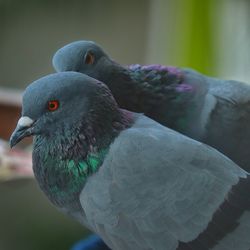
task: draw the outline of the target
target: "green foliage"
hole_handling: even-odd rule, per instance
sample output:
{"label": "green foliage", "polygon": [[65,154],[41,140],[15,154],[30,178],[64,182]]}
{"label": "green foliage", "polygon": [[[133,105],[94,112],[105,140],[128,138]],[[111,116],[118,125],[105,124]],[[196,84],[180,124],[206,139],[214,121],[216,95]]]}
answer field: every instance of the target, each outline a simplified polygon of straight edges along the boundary
{"label": "green foliage", "polygon": [[213,35],[214,37],[212,17],[213,18],[212,13],[215,7],[216,1],[212,0],[178,0],[175,4],[177,19],[175,38],[175,43],[173,49],[173,57],[175,61],[174,64],[180,66],[186,67],[190,67],[200,71],[206,74],[213,74],[214,70],[214,52],[215,50],[213,42]]}

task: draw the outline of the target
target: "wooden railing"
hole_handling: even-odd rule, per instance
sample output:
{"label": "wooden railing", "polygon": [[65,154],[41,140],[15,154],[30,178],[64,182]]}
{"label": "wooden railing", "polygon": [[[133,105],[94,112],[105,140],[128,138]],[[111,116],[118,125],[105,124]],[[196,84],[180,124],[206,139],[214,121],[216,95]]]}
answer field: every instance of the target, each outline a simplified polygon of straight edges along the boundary
{"label": "wooden railing", "polygon": [[[0,138],[8,141],[11,134],[15,128],[18,120],[21,115],[21,106],[22,92],[20,91],[2,88],[0,88]],[[25,144],[30,143],[30,138],[23,143]]]}

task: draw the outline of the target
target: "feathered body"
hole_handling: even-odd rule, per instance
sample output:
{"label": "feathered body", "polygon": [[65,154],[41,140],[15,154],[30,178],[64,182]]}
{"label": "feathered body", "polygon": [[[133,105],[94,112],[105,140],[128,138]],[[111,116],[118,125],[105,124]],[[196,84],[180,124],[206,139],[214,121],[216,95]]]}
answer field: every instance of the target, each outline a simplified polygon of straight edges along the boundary
{"label": "feathered body", "polygon": [[[100,236],[111,249],[120,250],[225,250],[246,250],[250,248],[248,230],[250,226],[250,178],[248,173],[214,149],[163,126],[143,115],[119,109],[106,86],[98,81],[79,73],[70,72],[54,74],[43,78],[31,84],[24,93],[22,116],[11,138],[12,146],[26,136],[34,135],[33,167],[38,183],[47,196],[57,207],[75,218]],[[51,111],[47,105],[52,100],[58,100],[58,109]]]}
{"label": "feathered body", "polygon": [[[233,81],[221,80],[214,78],[208,77],[190,69],[183,69],[169,66],[155,65],[142,66],[137,64],[128,66],[122,66],[111,59],[96,43],[88,41],[78,41],[67,45],[57,51],[53,59],[53,65],[57,71],[76,71],[84,73],[107,84],[120,107],[136,112],[143,113],[149,117],[166,126],[184,134],[192,138],[206,143],[214,147],[229,157],[246,170],[250,171],[250,155],[248,151],[250,147],[250,133],[248,128],[250,123],[250,86],[244,83]],[[88,54],[94,58],[90,65],[85,59]]]}
{"label": "feathered body", "polygon": [[[195,71],[188,69],[182,69],[157,65],[142,66],[138,65],[133,65],[118,73],[120,80],[116,77],[109,79],[112,92],[121,107],[141,112],[164,125],[197,140],[201,141],[219,150],[237,163],[246,170],[250,171],[250,155],[248,149],[250,146],[250,133],[249,129],[250,119],[250,87],[248,84],[235,81],[229,81],[221,80],[205,76]],[[112,86],[117,82],[122,85],[124,89],[122,93]]]}
{"label": "feathered body", "polygon": [[[55,205],[73,216],[81,214],[82,210],[78,198],[83,188],[88,177],[95,173],[102,164],[106,154],[108,154],[109,146],[113,140],[118,134],[120,130],[130,125],[130,121],[129,112],[124,112],[124,116],[119,120],[109,129],[103,129],[105,123],[100,126],[93,128],[91,123],[74,124],[75,126],[63,130],[58,130],[53,136],[45,137],[37,136],[34,141],[33,158],[33,168],[35,176],[41,188],[51,201]],[[100,134],[96,131],[99,130]]]}

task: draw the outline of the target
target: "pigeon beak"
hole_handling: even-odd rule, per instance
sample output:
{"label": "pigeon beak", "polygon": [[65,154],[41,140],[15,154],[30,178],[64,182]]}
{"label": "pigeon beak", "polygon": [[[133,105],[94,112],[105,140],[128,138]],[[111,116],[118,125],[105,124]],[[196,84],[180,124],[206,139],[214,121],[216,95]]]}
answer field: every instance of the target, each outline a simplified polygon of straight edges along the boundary
{"label": "pigeon beak", "polygon": [[29,136],[33,134],[33,128],[34,120],[26,116],[22,116],[18,121],[16,129],[15,129],[10,138],[10,146],[11,148],[17,144],[19,142],[25,137]]}

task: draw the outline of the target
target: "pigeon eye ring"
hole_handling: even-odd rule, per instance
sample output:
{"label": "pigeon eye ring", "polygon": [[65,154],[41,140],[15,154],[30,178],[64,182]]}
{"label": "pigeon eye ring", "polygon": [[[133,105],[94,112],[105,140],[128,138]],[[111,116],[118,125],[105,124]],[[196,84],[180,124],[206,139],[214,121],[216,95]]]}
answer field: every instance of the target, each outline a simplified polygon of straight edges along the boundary
{"label": "pigeon eye ring", "polygon": [[59,101],[57,100],[52,100],[48,102],[48,110],[50,111],[54,111],[58,109],[59,107]]}

